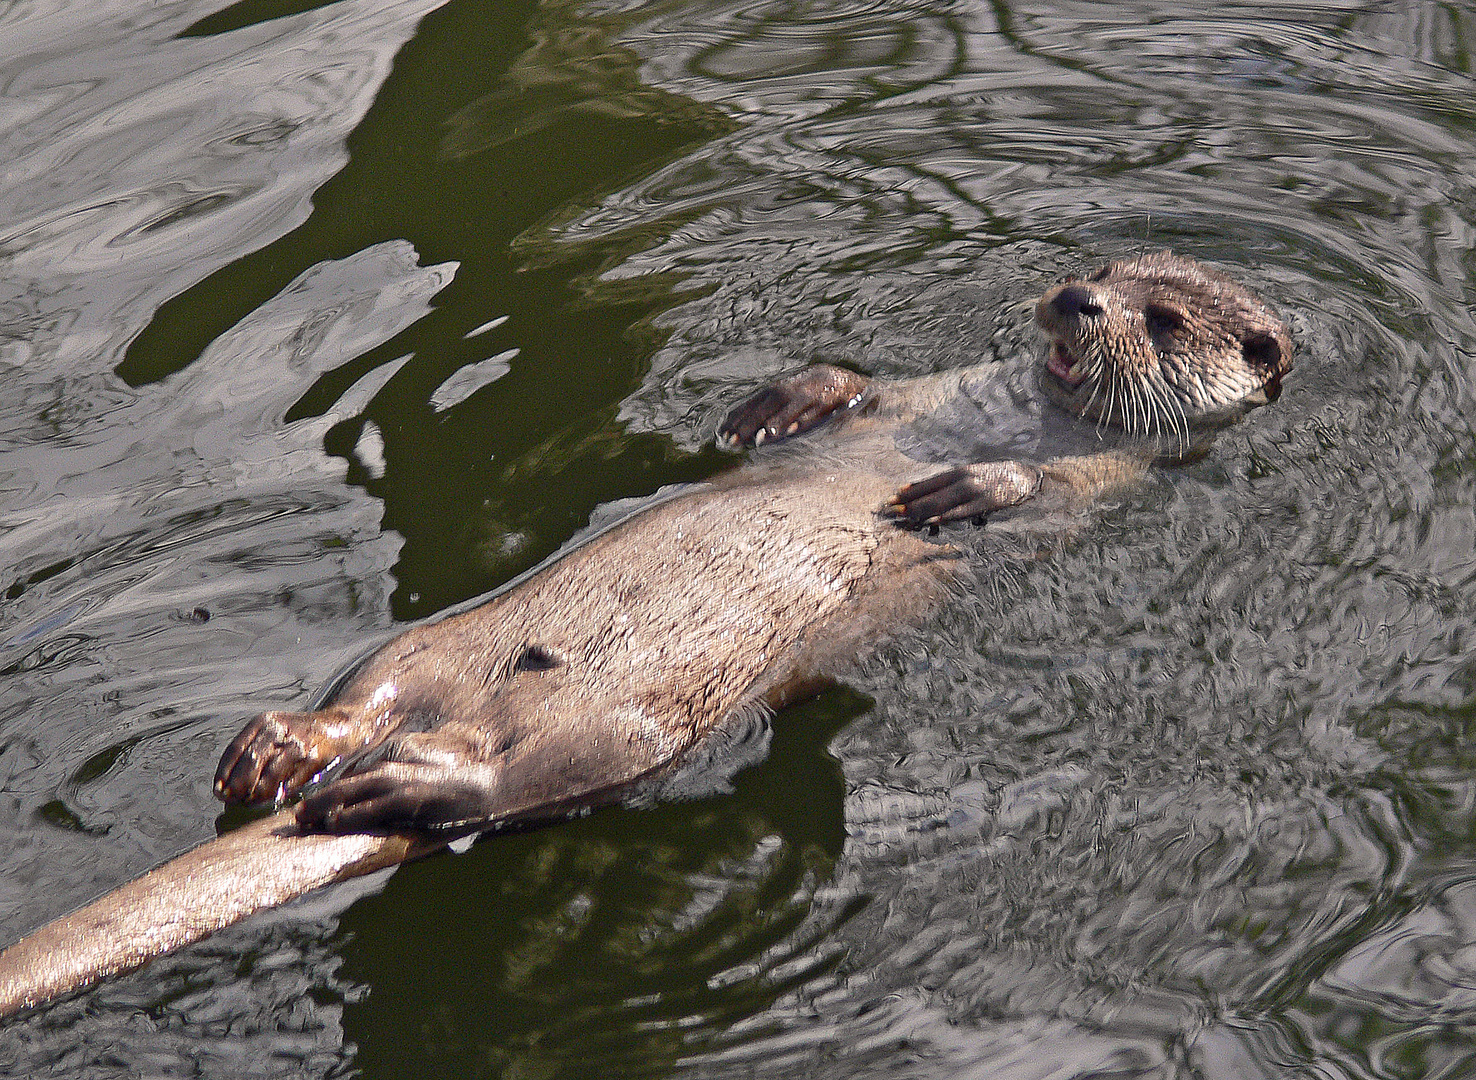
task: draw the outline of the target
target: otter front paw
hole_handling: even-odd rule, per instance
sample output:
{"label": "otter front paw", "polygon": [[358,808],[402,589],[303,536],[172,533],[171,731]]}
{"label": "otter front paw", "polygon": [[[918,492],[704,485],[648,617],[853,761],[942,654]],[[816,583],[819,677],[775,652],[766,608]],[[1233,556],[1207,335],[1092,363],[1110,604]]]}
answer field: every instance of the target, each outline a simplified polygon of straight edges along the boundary
{"label": "otter front paw", "polygon": [[1042,474],[1037,467],[1013,461],[1002,461],[955,467],[902,487],[881,512],[911,526],[932,525],[981,517],[991,512],[1018,505],[1032,497],[1040,489]]}
{"label": "otter front paw", "polygon": [[859,403],[871,381],[865,376],[827,364],[816,364],[791,377],[768,385],[733,409],[719,427],[717,438],[719,444],[731,447],[759,445],[766,441],[792,436],[814,429],[839,410],[848,409]]}
{"label": "otter front paw", "polygon": [[332,782],[306,796],[297,807],[297,821],[304,830],[343,834],[359,832],[378,833],[403,830],[450,830],[475,824],[486,818],[485,802],[479,789],[455,781],[444,767],[390,761]]}

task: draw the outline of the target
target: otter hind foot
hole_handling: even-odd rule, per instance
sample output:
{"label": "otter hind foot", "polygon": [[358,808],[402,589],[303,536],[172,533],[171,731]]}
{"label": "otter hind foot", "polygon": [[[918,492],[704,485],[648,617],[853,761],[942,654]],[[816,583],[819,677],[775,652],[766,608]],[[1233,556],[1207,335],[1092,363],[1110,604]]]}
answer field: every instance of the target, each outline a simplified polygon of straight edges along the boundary
{"label": "otter hind foot", "polygon": [[1000,461],[954,467],[902,487],[881,512],[908,526],[933,525],[982,517],[991,512],[1019,505],[1034,496],[1041,486],[1042,474],[1037,467],[1013,461]]}
{"label": "otter hind foot", "polygon": [[384,762],[365,771],[333,781],[308,794],[297,807],[297,821],[306,830],[342,834],[361,832],[374,833],[402,830],[434,831],[469,830],[487,821],[490,812],[487,788],[462,776],[459,771],[443,765],[406,762]]}
{"label": "otter hind foot", "polygon": [[333,709],[310,713],[270,711],[251,720],[223,752],[212,786],[217,797],[228,803],[254,804],[279,803],[303,788],[348,755],[363,748],[363,738],[349,738],[351,726]]}
{"label": "otter hind foot", "polygon": [[719,428],[717,438],[718,444],[730,447],[753,446],[813,430],[834,414],[858,405],[871,381],[865,376],[829,364],[816,364],[791,377],[769,384],[731,410]]}

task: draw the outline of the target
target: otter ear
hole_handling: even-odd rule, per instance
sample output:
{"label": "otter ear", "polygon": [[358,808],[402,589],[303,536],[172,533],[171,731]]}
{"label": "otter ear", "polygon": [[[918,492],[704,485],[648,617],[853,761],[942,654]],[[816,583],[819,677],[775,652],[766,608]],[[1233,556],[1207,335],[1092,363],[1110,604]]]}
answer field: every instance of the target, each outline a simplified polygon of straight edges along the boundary
{"label": "otter ear", "polygon": [[1282,341],[1274,334],[1260,330],[1251,330],[1243,337],[1241,343],[1243,356],[1253,366],[1268,373],[1264,389],[1268,401],[1275,401],[1280,394],[1282,378],[1291,367],[1290,360]]}

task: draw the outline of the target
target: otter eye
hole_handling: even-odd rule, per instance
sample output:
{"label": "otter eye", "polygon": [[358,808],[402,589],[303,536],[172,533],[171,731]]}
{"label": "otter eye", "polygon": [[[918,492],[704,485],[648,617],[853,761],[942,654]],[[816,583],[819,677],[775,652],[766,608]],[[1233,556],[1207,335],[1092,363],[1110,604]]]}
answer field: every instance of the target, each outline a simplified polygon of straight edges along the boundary
{"label": "otter eye", "polygon": [[1097,269],[1086,279],[1091,282],[1100,282],[1106,279],[1111,273],[1112,267],[1110,264]]}
{"label": "otter eye", "polygon": [[554,650],[546,646],[535,644],[531,644],[526,646],[513,663],[513,671],[546,671],[562,666],[566,663],[564,657]]}
{"label": "otter eye", "polygon": [[1161,304],[1149,303],[1145,309],[1145,319],[1147,328],[1150,334],[1156,337],[1170,335],[1182,329],[1184,324],[1183,316],[1176,310]]}

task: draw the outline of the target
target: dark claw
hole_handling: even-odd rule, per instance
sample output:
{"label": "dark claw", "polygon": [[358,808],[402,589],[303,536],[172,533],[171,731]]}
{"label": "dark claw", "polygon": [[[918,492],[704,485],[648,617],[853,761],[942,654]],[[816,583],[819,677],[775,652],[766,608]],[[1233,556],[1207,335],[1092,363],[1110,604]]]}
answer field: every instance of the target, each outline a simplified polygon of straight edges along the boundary
{"label": "dark claw", "polygon": [[377,769],[362,774],[337,780],[309,794],[299,803],[296,812],[299,825],[305,829],[339,834],[387,829],[395,823],[393,819],[403,815],[403,807],[396,811],[393,803],[401,786]]}
{"label": "dark claw", "polygon": [[814,429],[836,412],[852,407],[860,401],[870,381],[867,377],[830,365],[813,365],[794,376],[768,385],[734,408],[720,425],[717,437],[719,444],[731,447],[760,445],[765,442],[789,437]]}
{"label": "dark claw", "polygon": [[969,501],[968,487],[969,475],[966,469],[958,467],[934,475],[917,482],[903,486],[885,509],[891,515],[915,526],[953,520],[954,516],[969,516],[957,514],[959,508]]}
{"label": "dark claw", "polygon": [[760,445],[769,435],[768,426],[776,416],[782,415],[787,406],[787,399],[779,385],[772,385],[764,388],[735,407],[724,420],[718,431],[719,443],[733,447],[744,445]]}

